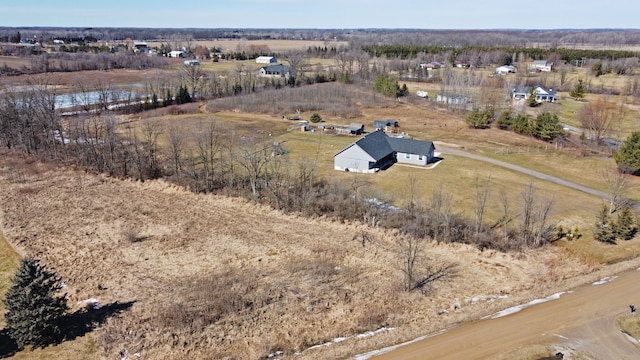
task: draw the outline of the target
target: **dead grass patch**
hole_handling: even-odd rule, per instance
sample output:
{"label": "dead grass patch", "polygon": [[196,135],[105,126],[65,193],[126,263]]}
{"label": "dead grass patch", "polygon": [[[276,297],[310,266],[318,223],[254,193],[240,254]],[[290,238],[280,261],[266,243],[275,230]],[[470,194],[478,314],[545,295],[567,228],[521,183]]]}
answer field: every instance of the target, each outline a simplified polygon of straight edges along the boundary
{"label": "dead grass patch", "polygon": [[[107,357],[114,357],[124,348],[148,358],[178,358],[188,355],[203,358],[261,358],[274,351],[301,352],[300,358],[327,358],[323,350],[304,351],[314,345],[386,326],[404,328],[393,335],[366,340],[354,340],[329,350],[335,357],[344,358],[363,348],[383,346],[400,339],[408,339],[460,321],[503,308],[554,284],[560,276],[571,277],[588,272],[590,268],[575,256],[557,255],[557,248],[551,247],[518,256],[493,252],[481,252],[470,246],[455,244],[428,244],[426,252],[430,256],[461,263],[461,281],[439,285],[428,295],[401,292],[398,285],[402,278],[393,246],[394,232],[366,228],[377,241],[364,247],[352,238],[366,229],[356,224],[341,224],[318,219],[311,220],[284,214],[238,199],[192,194],[158,181],[139,183],[73,173],[48,172],[25,182],[31,187],[36,181],[42,190],[27,196],[18,194],[17,188],[24,185],[4,181],[0,187],[0,204],[14,204],[20,199],[20,206],[2,206],[3,225],[8,237],[28,255],[37,254],[65,280],[72,303],[94,297],[103,303],[136,301],[129,311],[111,319],[93,333],[99,351]],[[463,312],[438,315],[438,309],[451,309],[455,298],[463,299],[508,292],[509,300],[465,305]],[[120,242],[121,231],[128,224],[141,224],[139,231],[150,237],[144,242]],[[550,274],[558,256],[564,257],[563,266],[547,279],[544,274]]]}

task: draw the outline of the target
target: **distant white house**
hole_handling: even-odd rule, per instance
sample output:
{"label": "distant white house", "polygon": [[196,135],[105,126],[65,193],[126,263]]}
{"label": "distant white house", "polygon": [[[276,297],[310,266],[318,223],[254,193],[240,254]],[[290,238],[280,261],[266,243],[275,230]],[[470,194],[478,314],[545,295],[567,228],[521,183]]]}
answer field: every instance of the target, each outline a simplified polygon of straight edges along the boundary
{"label": "distant white house", "polygon": [[178,50],[173,50],[175,51],[171,51],[168,53],[168,57],[175,58],[186,58],[188,55],[186,51]]}
{"label": "distant white house", "polygon": [[53,44],[58,45],[63,45],[65,44],[63,40],[58,39],[54,39],[53,42]]}
{"label": "distant white house", "polygon": [[548,62],[545,60],[535,60],[528,66],[529,70],[536,71],[547,72],[551,72],[552,70],[553,63]]}
{"label": "distant white house", "polygon": [[280,64],[278,65],[273,65],[267,66],[260,68],[259,75],[259,76],[264,77],[283,77],[288,78],[290,74],[290,70],[287,66]]}
{"label": "distant white house", "polygon": [[270,56],[260,56],[256,58],[256,63],[266,63],[264,64],[276,63],[278,62],[277,58]]}
{"label": "distant white house", "polygon": [[535,95],[536,102],[555,102],[557,92],[555,90],[546,88],[541,86],[532,87],[528,86],[517,86],[512,93],[512,100],[526,100],[530,98],[532,91]]}
{"label": "distant white house", "polygon": [[438,69],[442,67],[442,65],[440,62],[434,61],[432,62],[419,64],[419,67],[422,69],[431,70]]}

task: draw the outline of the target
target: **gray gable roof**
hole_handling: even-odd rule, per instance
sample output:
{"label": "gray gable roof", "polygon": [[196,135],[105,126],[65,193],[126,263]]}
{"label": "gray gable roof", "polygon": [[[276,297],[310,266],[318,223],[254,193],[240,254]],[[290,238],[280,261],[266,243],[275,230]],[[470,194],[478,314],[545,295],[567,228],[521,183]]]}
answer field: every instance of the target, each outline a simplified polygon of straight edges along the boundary
{"label": "gray gable roof", "polygon": [[435,148],[434,144],[429,141],[414,140],[401,138],[391,138],[382,131],[375,131],[368,134],[336,154],[337,155],[349,148],[356,145],[366,152],[377,161],[382,159],[395,152],[409,153],[412,154],[428,156]]}
{"label": "gray gable roof", "polygon": [[399,152],[420,155],[428,156],[435,148],[434,144],[429,141],[414,140],[410,139],[388,137],[388,141],[395,152]]}
{"label": "gray gable roof", "polygon": [[377,161],[382,159],[390,154],[394,151],[389,142],[387,141],[389,137],[385,133],[381,131],[375,131],[368,134],[354,143],[370,155]]}
{"label": "gray gable roof", "polygon": [[515,93],[522,93],[527,94],[531,93],[532,89],[532,87],[528,86],[516,86],[513,91]]}
{"label": "gray gable roof", "polygon": [[289,68],[286,66],[282,64],[277,64],[279,65],[272,65],[263,67],[261,68],[265,70],[263,71],[274,73],[285,73],[289,71]]}

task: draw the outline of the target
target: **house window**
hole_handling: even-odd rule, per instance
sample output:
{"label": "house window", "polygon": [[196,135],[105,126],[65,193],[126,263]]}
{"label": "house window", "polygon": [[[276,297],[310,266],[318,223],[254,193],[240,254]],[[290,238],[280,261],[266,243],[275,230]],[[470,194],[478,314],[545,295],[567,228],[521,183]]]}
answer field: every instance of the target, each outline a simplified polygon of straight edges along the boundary
{"label": "house window", "polygon": [[412,158],[411,157],[411,155],[407,153],[406,155],[405,153],[405,158],[408,159]]}
{"label": "house window", "polygon": [[422,155],[418,155],[418,160],[421,160],[419,161],[423,160],[423,156]]}

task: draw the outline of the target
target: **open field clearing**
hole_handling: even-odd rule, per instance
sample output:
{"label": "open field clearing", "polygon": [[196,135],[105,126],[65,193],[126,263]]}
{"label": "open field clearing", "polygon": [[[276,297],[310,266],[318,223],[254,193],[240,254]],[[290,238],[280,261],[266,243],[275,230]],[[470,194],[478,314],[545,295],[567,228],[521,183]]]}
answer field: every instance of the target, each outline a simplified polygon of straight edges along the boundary
{"label": "open field clearing", "polygon": [[[361,122],[369,132],[375,119],[397,119],[401,132],[414,139],[433,141],[437,147],[454,149],[502,161],[607,192],[604,173],[614,173],[615,163],[608,150],[565,148],[499,129],[472,130],[465,122],[465,112],[443,108],[423,99],[386,97],[354,84],[326,83],[221,98],[114,117],[122,134],[145,129],[163,130],[159,136],[160,158],[169,157],[170,134],[181,132],[189,142],[184,151],[196,150],[195,138],[211,126],[225,140],[217,145],[229,146],[215,156],[237,156],[243,139],[279,145],[286,151],[280,158],[291,175],[303,164],[313,168],[313,176],[354,190],[361,199],[377,199],[402,208],[410,202],[427,208],[438,191],[451,196],[452,213],[474,218],[478,185],[487,182],[491,191],[483,223],[496,227],[502,215],[500,193],[506,193],[514,228],[520,223],[522,192],[533,182],[538,200],[554,200],[548,223],[578,230],[582,236],[572,241],[563,239],[536,250],[508,254],[457,243],[426,242],[423,260],[430,264],[456,264],[457,273],[444,281],[434,283],[425,294],[403,291],[401,236],[398,231],[368,226],[372,222],[308,218],[273,210],[255,201],[210,194],[196,194],[169,183],[169,179],[137,182],[65,169],[55,171],[52,166],[0,157],[0,228],[7,240],[0,239],[0,296],[20,256],[36,256],[65,280],[72,309],[85,299],[97,298],[103,306],[125,306],[95,330],[71,341],[34,352],[19,352],[15,359],[34,357],[59,359],[114,358],[123,350],[144,359],[208,358],[223,359],[262,359],[279,353],[285,358],[308,359],[346,358],[433,332],[639,265],[640,238],[609,245],[594,241],[592,229],[604,199],[490,163],[442,153],[438,165],[417,168],[398,164],[372,175],[334,171],[333,156],[360,137],[330,135],[313,124],[314,132],[302,131],[289,116],[308,121],[313,113],[321,115],[324,125],[346,126]],[[81,84],[137,84],[178,77],[182,59],[171,59],[173,68],[164,70],[121,70],[47,74],[36,77],[0,77],[4,86],[48,82],[65,90]],[[563,92],[561,101],[530,110],[556,112],[565,123],[578,127],[576,115],[586,102],[571,100]],[[614,135],[621,139],[637,127],[638,110],[634,104],[628,105]],[[249,60],[241,62],[202,62],[207,71],[234,72],[243,68],[255,70],[261,65]],[[550,349],[545,342],[510,351],[514,357],[536,360]],[[412,95],[420,88],[435,94],[441,89],[438,84],[408,83]],[[631,177],[628,197],[640,201],[640,179]],[[332,60],[313,59],[318,66],[336,65]],[[614,86],[623,86],[620,80],[602,78]],[[245,170],[233,163],[237,175]],[[375,330],[375,336],[357,336]],[[612,95],[610,101],[625,101]],[[343,338],[329,346],[318,346]],[[601,98],[590,94],[586,100]],[[571,74],[572,82],[581,74]]]}
{"label": "open field clearing", "polygon": [[[461,276],[452,282],[437,284],[429,296],[402,292],[397,286],[400,278],[394,233],[353,224],[340,224],[323,220],[310,220],[282,214],[242,200],[189,193],[158,181],[140,183],[86,175],[81,173],[49,171],[28,176],[23,183],[7,183],[7,173],[15,169],[3,167],[0,193],[3,229],[9,240],[24,255],[38,256],[66,281],[71,304],[92,297],[98,298],[102,304],[133,302],[130,309],[109,320],[91,335],[98,348],[106,348],[106,357],[112,357],[125,347],[147,358],[175,358],[188,354],[204,357],[257,358],[279,350],[287,353],[304,351],[298,358],[342,357],[404,340],[553,291],[600,266],[571,251],[555,246],[513,255],[489,251],[481,252],[467,245],[428,244],[427,257],[459,263]],[[205,300],[199,292],[234,294],[237,290],[250,297],[253,305],[245,304],[231,314],[222,309],[235,308],[233,298]],[[351,336],[385,326],[397,329],[358,341]],[[304,349],[343,336],[350,338],[342,344],[311,351]],[[456,298],[463,302],[463,310],[437,316],[438,309],[450,309]],[[370,233],[376,241],[364,246],[355,238],[363,231]],[[212,318],[191,317],[205,309],[220,314]],[[636,240],[618,246],[637,247]],[[498,295],[508,295],[500,301],[494,298]],[[473,304],[471,298],[485,299]]]}

